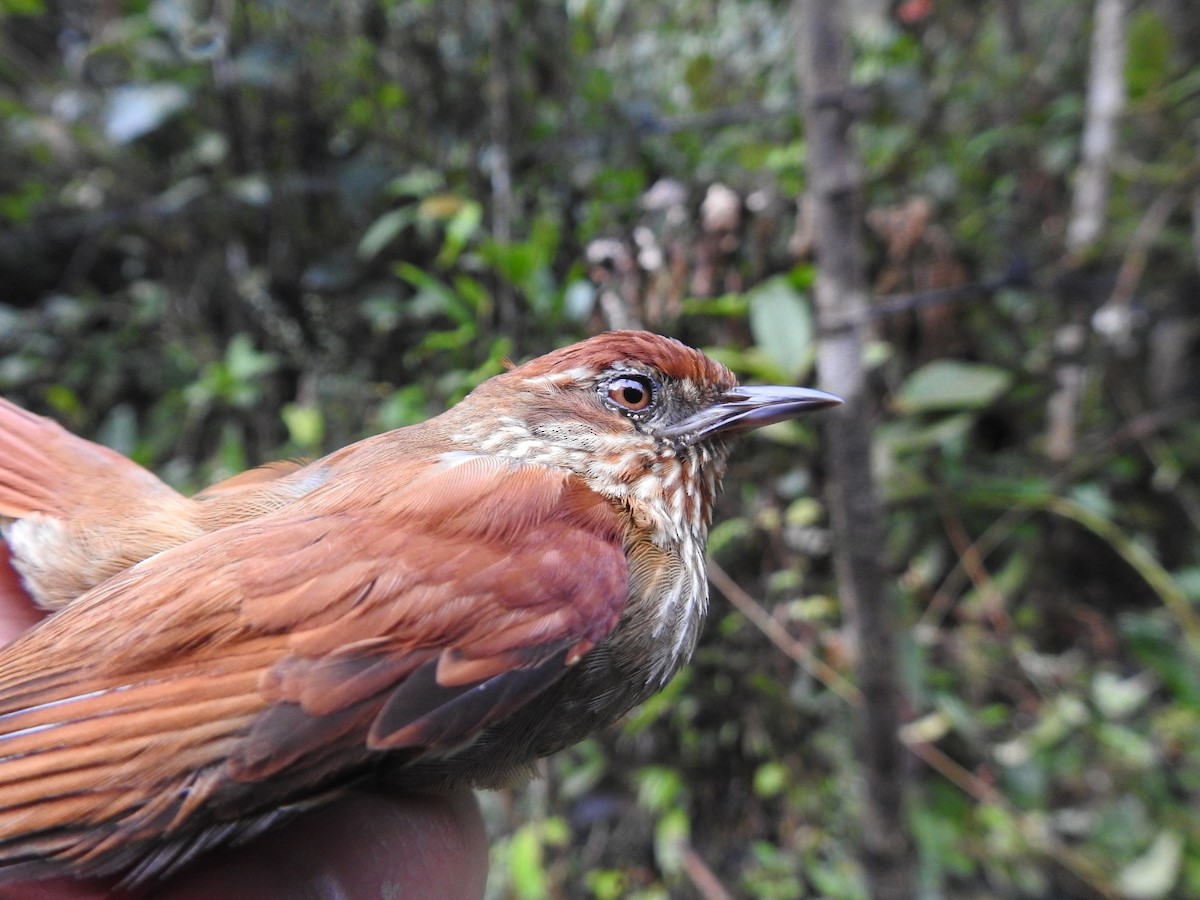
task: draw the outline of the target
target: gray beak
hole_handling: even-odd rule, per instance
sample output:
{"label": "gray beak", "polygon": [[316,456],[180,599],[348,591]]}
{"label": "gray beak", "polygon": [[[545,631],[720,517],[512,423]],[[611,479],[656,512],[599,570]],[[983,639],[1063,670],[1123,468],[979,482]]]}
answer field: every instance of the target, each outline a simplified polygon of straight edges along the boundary
{"label": "gray beak", "polygon": [[815,389],[781,386],[739,386],[728,392],[714,403],[664,431],[664,436],[690,445],[714,435],[741,433],[811,412],[839,405],[843,402],[841,398]]}

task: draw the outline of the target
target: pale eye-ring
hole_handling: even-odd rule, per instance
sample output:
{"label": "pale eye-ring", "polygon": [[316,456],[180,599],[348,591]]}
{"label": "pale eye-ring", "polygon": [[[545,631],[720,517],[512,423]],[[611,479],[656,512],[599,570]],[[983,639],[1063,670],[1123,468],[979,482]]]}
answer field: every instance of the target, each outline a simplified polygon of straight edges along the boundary
{"label": "pale eye-ring", "polygon": [[621,409],[632,412],[645,412],[653,403],[655,398],[654,385],[651,379],[642,375],[625,375],[613,379],[607,383],[607,398]]}

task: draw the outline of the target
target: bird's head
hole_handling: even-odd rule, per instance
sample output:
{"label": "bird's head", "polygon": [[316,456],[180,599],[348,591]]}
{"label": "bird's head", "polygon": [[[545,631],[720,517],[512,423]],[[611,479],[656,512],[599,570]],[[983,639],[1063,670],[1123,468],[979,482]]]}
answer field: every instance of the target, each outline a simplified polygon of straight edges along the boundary
{"label": "bird's head", "polygon": [[842,402],[836,397],[819,391],[794,387],[740,387],[730,370],[700,352],[672,339],[641,331],[619,331],[603,334],[539,357],[483,383],[464,404],[472,409],[471,427],[454,438],[472,449],[567,468],[584,478],[594,490],[629,506],[650,528],[672,532],[684,527],[694,535],[706,529],[732,436]]}

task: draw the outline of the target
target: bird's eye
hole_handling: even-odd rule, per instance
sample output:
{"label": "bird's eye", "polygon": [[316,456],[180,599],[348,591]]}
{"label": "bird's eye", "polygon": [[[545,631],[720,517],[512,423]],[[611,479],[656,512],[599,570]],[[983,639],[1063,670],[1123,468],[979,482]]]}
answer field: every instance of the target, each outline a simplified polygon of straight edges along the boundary
{"label": "bird's eye", "polygon": [[639,375],[629,375],[616,378],[609,382],[607,386],[607,396],[610,401],[622,409],[633,412],[641,412],[646,410],[651,406],[654,399],[653,383],[649,378]]}

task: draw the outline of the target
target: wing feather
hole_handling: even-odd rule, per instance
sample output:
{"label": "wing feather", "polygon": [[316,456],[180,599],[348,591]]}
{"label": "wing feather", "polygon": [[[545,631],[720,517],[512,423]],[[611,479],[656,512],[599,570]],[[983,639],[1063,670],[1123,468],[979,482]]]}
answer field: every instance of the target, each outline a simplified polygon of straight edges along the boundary
{"label": "wing feather", "polygon": [[558,680],[565,671],[565,651],[560,651],[538,661],[535,665],[515,667],[476,683],[445,685],[438,680],[436,665],[426,663],[393,690],[372,724],[367,745],[374,749],[410,749],[420,752],[433,750],[452,751],[462,744],[467,737],[479,733],[487,726],[507,716]]}
{"label": "wing feather", "polygon": [[547,688],[615,627],[625,604],[628,579],[619,520],[607,501],[559,470],[461,454],[435,464],[394,461],[381,473],[376,452],[357,469],[353,455],[339,457],[345,470],[325,480],[301,502],[165,551],[98,586],[0,654],[0,877],[36,870],[46,855],[78,874],[110,874],[134,868],[139,879],[169,869],[213,841],[257,829],[281,807],[298,804],[373,767],[384,749],[404,759],[452,752]]}

